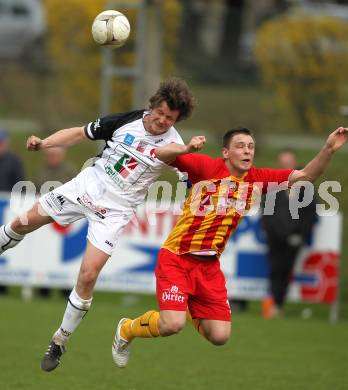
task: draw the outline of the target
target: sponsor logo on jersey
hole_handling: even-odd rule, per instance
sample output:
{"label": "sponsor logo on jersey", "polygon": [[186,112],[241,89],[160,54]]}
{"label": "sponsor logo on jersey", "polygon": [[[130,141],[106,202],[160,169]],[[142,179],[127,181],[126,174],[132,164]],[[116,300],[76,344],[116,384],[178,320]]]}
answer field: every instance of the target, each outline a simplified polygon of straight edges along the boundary
{"label": "sponsor logo on jersey", "polygon": [[124,154],[114,165],[113,167],[109,165],[105,166],[105,170],[108,175],[112,177],[117,184],[121,184],[119,180],[116,180],[117,174],[121,176],[123,179],[127,179],[127,178],[135,168],[139,165],[138,161],[134,158],[126,154]]}
{"label": "sponsor logo on jersey", "polygon": [[101,219],[105,219],[105,217],[109,211],[109,209],[98,206],[94,204],[86,192],[84,194],[77,198],[77,201],[83,206],[89,209],[90,210]]}
{"label": "sponsor logo on jersey", "polygon": [[155,153],[155,148],[154,148],[150,150],[149,154],[150,155],[145,157],[148,157],[151,161],[155,161],[156,158]]}
{"label": "sponsor logo on jersey", "polygon": [[[115,150],[116,154],[110,157],[106,164],[104,166],[105,171],[116,184],[123,190],[127,189],[132,185],[136,183],[143,174],[149,169],[149,165],[146,160],[147,156],[145,154],[135,153],[133,148],[128,148],[123,145],[118,145]],[[115,163],[115,156],[117,159]]]}
{"label": "sponsor logo on jersey", "polygon": [[125,135],[124,142],[125,144],[130,145],[134,142],[135,138],[136,137],[128,133]]}
{"label": "sponsor logo on jersey", "polygon": [[155,144],[157,144],[161,142],[165,140],[162,138],[157,140],[156,139]]}
{"label": "sponsor logo on jersey", "polygon": [[112,165],[105,165],[105,171],[116,184],[123,190],[124,190],[130,185],[122,180],[118,175],[118,173],[114,170]]}
{"label": "sponsor logo on jersey", "polygon": [[144,153],[145,150],[148,145],[148,143],[146,141],[142,140],[141,139],[136,149],[138,151],[142,153]]}
{"label": "sponsor logo on jersey", "polygon": [[175,285],[173,285],[169,288],[164,290],[161,298],[163,302],[167,302],[167,301],[183,303],[185,301],[185,297],[183,292],[179,290],[179,288]]}
{"label": "sponsor logo on jersey", "polygon": [[116,163],[114,166],[115,171],[119,173],[123,178],[127,178],[132,171],[138,166],[138,163],[136,159],[126,154],[124,154]]}

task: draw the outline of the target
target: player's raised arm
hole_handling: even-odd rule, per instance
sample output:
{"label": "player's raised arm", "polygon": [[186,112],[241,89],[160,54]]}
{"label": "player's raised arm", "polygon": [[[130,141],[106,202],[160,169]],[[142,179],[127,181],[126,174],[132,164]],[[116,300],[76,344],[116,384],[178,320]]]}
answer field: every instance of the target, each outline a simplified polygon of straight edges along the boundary
{"label": "player's raised arm", "polygon": [[43,149],[54,147],[65,147],[80,143],[87,138],[85,134],[84,127],[73,127],[75,128],[64,129],[58,131],[46,138],[42,139],[36,136],[32,135],[27,140],[26,146],[29,151],[37,151]]}
{"label": "player's raised arm", "polygon": [[333,154],[339,149],[347,142],[348,138],[348,128],[343,127],[339,127],[329,135],[329,137],[320,151],[302,170],[296,170],[292,172],[289,178],[289,186],[300,180],[305,181],[309,181],[313,182],[323,173],[327,166]]}
{"label": "player's raised arm", "polygon": [[202,149],[206,141],[205,136],[194,136],[191,140],[187,145],[183,145],[172,143],[159,147],[155,149],[155,156],[160,160],[166,163],[172,162],[178,156],[190,153],[196,152]]}

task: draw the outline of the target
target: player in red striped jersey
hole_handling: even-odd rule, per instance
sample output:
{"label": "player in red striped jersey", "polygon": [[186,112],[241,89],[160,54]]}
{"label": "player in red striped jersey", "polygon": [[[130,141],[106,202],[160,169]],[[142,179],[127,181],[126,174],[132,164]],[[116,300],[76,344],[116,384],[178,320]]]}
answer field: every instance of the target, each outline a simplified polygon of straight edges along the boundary
{"label": "player in red striped jersey", "polygon": [[321,151],[301,170],[284,170],[265,168],[257,168],[253,166],[255,143],[252,133],[247,129],[241,128],[228,131],[223,138],[222,158],[212,158],[205,155],[187,154],[201,149],[205,142],[205,137],[194,137],[188,145],[169,144],[155,150],[156,157],[187,173],[193,185],[183,207],[183,212],[174,228],[160,250],[156,270],[156,289],[160,312],[152,310],[133,320],[124,317],[118,324],[112,349],[113,358],[118,367],[125,367],[128,361],[130,342],[136,337],[150,337],[167,336],[177,333],[184,327],[186,320],[186,310],[190,312],[193,325],[207,340],[216,345],[223,345],[229,340],[231,327],[229,307],[224,275],[220,269],[219,258],[229,238],[246,212],[250,209],[255,191],[266,192],[270,183],[285,183],[284,190],[298,181],[313,181],[324,171],[333,153],[345,144],[348,138],[348,129],[340,127],[330,134]]}

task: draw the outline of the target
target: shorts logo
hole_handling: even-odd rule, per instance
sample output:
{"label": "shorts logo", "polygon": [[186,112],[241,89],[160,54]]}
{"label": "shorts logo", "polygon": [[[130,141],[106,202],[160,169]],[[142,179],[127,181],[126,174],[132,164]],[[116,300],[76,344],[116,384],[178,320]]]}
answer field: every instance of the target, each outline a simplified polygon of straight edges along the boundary
{"label": "shorts logo", "polygon": [[45,198],[45,200],[46,204],[57,213],[61,212],[63,208],[63,206],[65,202],[63,195],[58,195],[53,192],[49,192]]}
{"label": "shorts logo", "polygon": [[90,198],[87,194],[88,193],[84,193],[84,194],[77,198],[77,201],[83,206],[89,209],[90,210],[101,219],[105,219],[106,214],[109,212],[109,209],[101,207],[98,206],[93,204],[92,200]]}
{"label": "shorts logo", "polygon": [[65,201],[62,195],[58,195],[57,198],[57,199],[61,206],[64,206],[62,205],[66,202]]}
{"label": "shorts logo", "polygon": [[128,145],[130,145],[134,142],[135,138],[134,136],[128,133],[127,133],[124,139],[124,143]]}
{"label": "shorts logo", "polygon": [[110,242],[107,240],[106,239],[105,243],[112,248],[113,248],[114,245]]}
{"label": "shorts logo", "polygon": [[179,288],[175,285],[174,285],[170,287],[172,288],[165,289],[162,294],[162,298],[161,296],[163,302],[171,301],[172,302],[178,302],[182,303],[185,301],[185,297],[183,292],[179,290]]}

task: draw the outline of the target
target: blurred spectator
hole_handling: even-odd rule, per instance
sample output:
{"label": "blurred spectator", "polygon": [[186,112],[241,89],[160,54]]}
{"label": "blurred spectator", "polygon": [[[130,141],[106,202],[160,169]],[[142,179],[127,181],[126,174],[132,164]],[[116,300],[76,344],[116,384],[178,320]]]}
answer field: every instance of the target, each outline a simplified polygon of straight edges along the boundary
{"label": "blurred spectator", "polygon": [[[40,192],[42,185],[49,181],[58,181],[63,184],[70,180],[77,174],[77,170],[71,165],[65,161],[65,157],[66,153],[64,148],[58,147],[52,147],[44,150],[46,160],[43,167],[37,172],[32,180],[36,186],[38,192]],[[45,190],[46,194],[50,189],[48,188]]]}
{"label": "blurred spectator", "polygon": [[8,133],[4,130],[0,130],[0,191],[4,191],[8,192],[12,191],[13,186],[19,181],[24,180],[24,171],[23,166],[21,161],[10,149],[10,142]]}
{"label": "blurred spectator", "polygon": [[[268,246],[268,255],[270,274],[270,296],[265,299],[262,304],[262,313],[264,318],[272,318],[282,316],[288,288],[296,258],[300,250],[308,239],[316,219],[316,205],[314,199],[307,207],[299,208],[299,219],[293,219],[290,212],[289,201],[289,191],[279,191],[276,198],[275,207],[273,215],[263,215],[262,220]],[[278,163],[280,168],[285,169],[298,169],[296,155],[294,151],[290,149],[283,149],[278,155]],[[303,187],[299,192],[299,201],[300,203],[304,195]]]}
{"label": "blurred spectator", "polygon": [[[46,160],[43,167],[38,171],[32,181],[33,181],[36,187],[37,191],[42,193],[41,188],[46,182],[53,181],[57,181],[63,184],[72,179],[77,173],[77,169],[73,167],[73,166],[66,162],[65,158],[66,154],[65,149],[61,147],[52,147],[44,150]],[[51,294],[51,288],[39,288],[38,291],[39,295],[43,297],[49,297]],[[63,296],[69,296],[70,291],[62,288],[61,292]],[[48,187],[42,190],[46,193],[53,188]]]}
{"label": "blurred spectator", "polygon": [[[19,181],[24,180],[24,171],[23,166],[21,161],[10,149],[10,142],[8,133],[4,130],[0,130],[0,191],[11,192],[14,185]],[[3,294],[7,293],[7,286],[0,285],[0,294]]]}

